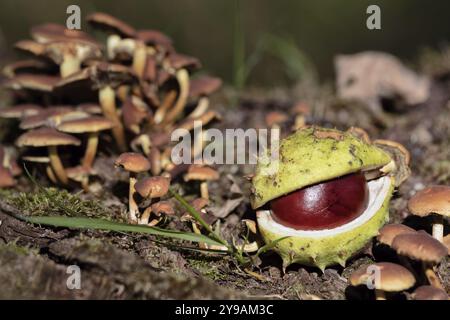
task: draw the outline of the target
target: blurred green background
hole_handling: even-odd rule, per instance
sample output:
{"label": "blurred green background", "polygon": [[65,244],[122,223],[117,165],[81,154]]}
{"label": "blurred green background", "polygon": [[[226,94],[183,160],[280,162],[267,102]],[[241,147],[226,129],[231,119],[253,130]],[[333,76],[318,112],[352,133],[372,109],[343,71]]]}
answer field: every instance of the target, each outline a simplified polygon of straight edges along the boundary
{"label": "blurred green background", "polygon": [[[258,85],[288,84],[293,82],[311,61],[322,79],[330,79],[333,75],[333,55],[340,53],[350,53],[368,49],[386,51],[397,55],[407,61],[413,61],[424,46],[436,48],[446,43],[450,35],[450,1],[400,0],[367,1],[362,0],[205,0],[71,0],[0,0],[0,54],[8,59],[12,57],[11,43],[28,37],[28,30],[31,25],[47,22],[65,23],[67,6],[71,4],[80,5],[83,17],[94,11],[103,11],[119,17],[137,28],[153,28],[162,30],[174,39],[176,48],[181,52],[193,55],[201,59],[206,70],[223,78],[230,83],[241,85],[245,82]],[[382,30],[371,31],[366,28],[366,9],[369,4],[378,4],[382,11]],[[83,22],[83,30],[89,30],[88,26]]]}

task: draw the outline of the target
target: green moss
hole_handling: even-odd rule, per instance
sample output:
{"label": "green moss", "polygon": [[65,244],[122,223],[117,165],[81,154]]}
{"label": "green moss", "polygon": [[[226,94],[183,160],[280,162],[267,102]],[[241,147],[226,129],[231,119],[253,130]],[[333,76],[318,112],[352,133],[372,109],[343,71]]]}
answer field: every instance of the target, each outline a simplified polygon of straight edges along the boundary
{"label": "green moss", "polygon": [[187,261],[190,267],[198,271],[199,272],[206,278],[213,280],[213,281],[226,280],[226,275],[220,271],[219,266],[208,259],[205,259],[205,257],[202,257],[198,259],[192,258],[188,258]]}
{"label": "green moss", "polygon": [[99,202],[91,200],[84,200],[80,198],[78,194],[72,194],[65,190],[60,190],[56,188],[40,188],[33,192],[17,192],[10,190],[0,190],[0,195],[4,200],[24,213],[24,214],[34,216],[58,216],[83,217],[108,218],[109,215],[104,207]]}

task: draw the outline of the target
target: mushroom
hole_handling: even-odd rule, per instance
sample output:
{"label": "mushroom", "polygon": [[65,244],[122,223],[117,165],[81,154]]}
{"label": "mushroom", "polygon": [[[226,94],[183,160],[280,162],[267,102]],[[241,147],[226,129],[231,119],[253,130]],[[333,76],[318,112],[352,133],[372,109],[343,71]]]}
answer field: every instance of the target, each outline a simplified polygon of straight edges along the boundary
{"label": "mushroom", "polygon": [[274,111],[270,112],[266,115],[265,120],[266,125],[270,128],[279,128],[279,125],[288,121],[288,117],[286,113],[277,111]]}
{"label": "mushroom", "polygon": [[89,15],[86,19],[94,28],[98,28],[109,32],[110,33],[117,34],[124,37],[128,37],[132,38],[136,34],[136,30],[131,26],[124,22],[108,14],[100,12],[96,12]]}
{"label": "mushroom", "polygon": [[413,229],[403,224],[387,224],[380,229],[379,232],[377,239],[380,243],[390,246],[392,246],[392,243],[395,237],[401,234],[408,234],[415,233],[417,232]]}
{"label": "mushroom", "polygon": [[95,39],[88,34],[82,31],[74,29],[69,29],[65,26],[60,24],[51,23],[47,23],[31,27],[31,32],[30,32],[33,39],[40,43],[47,43],[52,41],[73,40],[81,40],[95,42]]}
{"label": "mushroom", "polygon": [[50,159],[49,157],[39,156],[25,156],[21,158],[24,161],[31,162],[41,164],[45,164],[46,166],[46,173],[51,182],[53,182],[55,185],[58,181],[52,168],[50,164]]}
{"label": "mushroom", "polygon": [[16,185],[16,182],[11,172],[7,169],[2,166],[0,166],[0,188],[5,188],[12,187]]}
{"label": "mushroom", "polygon": [[412,298],[415,300],[448,300],[449,298],[447,293],[443,290],[433,287],[434,286],[424,285],[426,286],[421,286],[416,289],[412,294]]}
{"label": "mushroom", "polygon": [[58,155],[57,146],[70,145],[80,146],[81,141],[75,137],[55,130],[51,128],[41,128],[39,129],[29,131],[21,135],[16,141],[16,145],[20,147],[47,147],[52,168],[56,175],[59,181],[65,185],[68,183],[68,179],[62,163]]}
{"label": "mushroom", "polygon": [[448,254],[450,254],[450,234],[448,234],[448,235],[444,237],[443,242],[445,246],[446,246],[448,250]]}
{"label": "mushroom", "polygon": [[121,84],[131,81],[133,77],[131,70],[127,67],[115,64],[110,64],[103,62],[96,62],[80,71],[64,79],[57,84],[56,89],[62,89],[80,82],[89,82],[93,88],[99,90],[99,101],[105,117],[114,123],[112,130],[115,139],[118,146],[121,151],[127,150],[127,146],[123,126],[116,109],[116,95],[114,89]]}
{"label": "mushroom", "polygon": [[189,114],[188,118],[196,118],[200,116],[206,112],[209,107],[209,96],[220,88],[222,84],[222,79],[218,78],[206,76],[202,76],[191,80],[190,87],[189,96],[193,98],[199,98],[197,105],[194,110]]}
{"label": "mushroom", "polygon": [[196,165],[189,165],[188,172],[184,175],[184,179],[186,182],[196,180],[201,181],[200,188],[201,197],[208,200],[209,199],[209,195],[207,181],[214,180],[219,180],[219,173],[215,170],[211,168],[206,166]]}
{"label": "mushroom", "polygon": [[69,168],[66,169],[66,173],[69,179],[80,183],[82,187],[85,192],[89,192],[89,176],[91,173],[91,169],[90,167],[80,166],[77,166]]}
{"label": "mushroom", "polygon": [[20,74],[34,74],[45,73],[45,74],[53,72],[53,67],[48,62],[37,60],[29,59],[27,60],[22,60],[10,63],[3,67],[2,73],[8,78],[12,78]]}
{"label": "mushroom", "polygon": [[415,283],[415,279],[412,273],[402,266],[397,264],[386,262],[380,262],[382,263],[377,263],[367,266],[362,266],[352,273],[349,279],[350,283],[354,286],[362,285],[373,286],[377,300],[386,300],[385,292],[399,292],[411,288]]}
{"label": "mushroom", "polygon": [[33,129],[47,125],[50,125],[56,121],[60,120],[62,116],[73,112],[73,109],[71,107],[63,106],[55,106],[44,109],[35,115],[27,116],[22,117],[19,127],[24,130]]}
{"label": "mushroom", "polygon": [[424,232],[417,232],[415,233],[411,233],[401,234],[395,237],[392,243],[392,248],[395,249],[398,254],[406,256],[412,259],[422,261],[424,272],[430,284],[439,289],[443,289],[438,277],[433,269],[433,265],[437,265],[447,255],[448,251],[444,245]]}
{"label": "mushroom", "polygon": [[120,167],[129,172],[129,220],[133,223],[137,223],[139,211],[138,207],[134,198],[136,181],[136,177],[137,173],[148,171],[150,168],[150,163],[147,158],[142,155],[137,153],[130,153],[123,153],[116,159],[115,164],[116,167]]}
{"label": "mushroom", "polygon": [[[144,198],[149,199],[160,198],[167,194],[170,184],[170,179],[166,177],[160,176],[156,176],[152,177],[148,177],[141,180],[136,183],[135,188],[138,193]],[[147,208],[139,222],[141,224],[148,224],[148,222],[151,210],[153,210],[151,206],[151,209]]]}
{"label": "mushroom", "polygon": [[18,90],[26,90],[37,91],[47,93],[51,92],[56,84],[59,80],[59,77],[52,76],[46,75],[24,74],[20,74],[11,79],[7,79],[7,80],[3,82],[4,87],[9,89]]}
{"label": "mushroom", "polygon": [[80,70],[80,66],[84,61],[101,57],[101,50],[100,45],[95,42],[78,39],[64,39],[66,40],[50,41],[52,42],[42,43],[34,42],[29,40],[19,41],[15,46],[16,48],[33,54],[40,57],[45,57],[50,59],[56,64],[60,66],[60,75],[64,78]]}
{"label": "mushroom", "polygon": [[6,108],[1,108],[0,111],[0,118],[15,119],[19,119],[23,117],[34,116],[42,112],[43,108],[38,105],[32,104],[21,104]]}
{"label": "mushroom", "polygon": [[124,124],[126,128],[135,134],[139,134],[141,130],[140,125],[144,120],[148,120],[151,116],[150,108],[146,103],[136,96],[132,95],[131,97],[127,98],[122,107],[122,112]]}
{"label": "mushroom", "polygon": [[[155,225],[162,220],[163,216],[168,216],[176,214],[174,208],[170,202],[166,201],[160,201],[158,202],[153,204],[144,210],[144,211],[140,219],[140,224],[145,224],[150,226],[154,226]],[[150,217],[151,213],[155,214],[158,218],[153,220],[149,222]]]}
{"label": "mushroom", "polygon": [[89,133],[88,140],[84,157],[82,161],[82,166],[87,169],[91,169],[97,151],[99,136],[100,131],[109,130],[115,125],[109,120],[105,118],[96,116],[91,116],[91,117],[68,121],[63,122],[57,126],[57,130],[68,133]]}
{"label": "mushroom", "polygon": [[422,217],[433,215],[433,220],[432,233],[434,238],[443,243],[443,232],[444,226],[443,221],[443,217],[450,217],[450,186],[435,185],[426,188],[416,193],[408,202],[408,208],[412,214]]}

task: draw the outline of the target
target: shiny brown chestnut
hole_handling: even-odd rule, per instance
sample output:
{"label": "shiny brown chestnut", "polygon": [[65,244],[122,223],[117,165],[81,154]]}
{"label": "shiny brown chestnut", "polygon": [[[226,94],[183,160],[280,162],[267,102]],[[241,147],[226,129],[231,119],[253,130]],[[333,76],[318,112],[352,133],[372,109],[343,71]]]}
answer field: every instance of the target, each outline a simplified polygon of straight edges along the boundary
{"label": "shiny brown chestnut", "polygon": [[270,205],[276,221],[281,224],[299,230],[314,230],[331,229],[345,224],[353,220],[363,213],[367,206],[368,200],[368,191],[367,182],[363,173],[358,172],[300,189],[271,201]]}

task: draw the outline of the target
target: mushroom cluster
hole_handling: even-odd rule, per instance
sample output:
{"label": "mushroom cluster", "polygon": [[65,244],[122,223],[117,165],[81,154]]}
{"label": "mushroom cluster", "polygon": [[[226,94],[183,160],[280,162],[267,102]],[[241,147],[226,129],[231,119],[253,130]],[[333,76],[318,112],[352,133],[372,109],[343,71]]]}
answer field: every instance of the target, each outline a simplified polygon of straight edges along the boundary
{"label": "mushroom cluster", "polygon": [[[449,253],[448,247],[443,240],[443,219],[448,216],[450,208],[450,188],[446,186],[430,186],[414,195],[408,202],[408,207],[412,214],[420,216],[434,215],[432,223],[432,236],[423,230],[417,231],[404,224],[389,224],[380,229],[377,239],[380,246],[386,246],[395,251],[399,261],[403,266],[395,263],[385,262],[376,263],[368,266],[362,266],[350,276],[350,283],[355,286],[372,284],[374,288],[377,299],[386,299],[386,292],[401,292],[416,286],[415,291],[409,296],[416,300],[448,300],[448,296],[435,269],[442,262]],[[373,276],[378,276],[378,280],[372,281]],[[418,264],[421,270],[413,267]]]}
{"label": "mushroom cluster", "polygon": [[[111,142],[120,153],[132,151],[143,153],[150,164],[148,170],[155,176],[176,169],[179,174],[185,172],[188,168],[179,169],[171,162],[171,133],[179,127],[191,131],[199,120],[203,127],[220,116],[209,108],[209,96],[221,87],[221,79],[203,75],[191,79],[192,73],[202,67],[198,59],[177,52],[168,36],[156,30],[138,30],[118,19],[107,14],[97,12],[88,16],[87,20],[93,28],[102,30],[107,36],[106,43],[101,43],[84,31],[70,30],[61,25],[49,23],[30,28],[31,40],[23,40],[16,43],[15,48],[27,54],[30,58],[9,64],[2,70],[6,79],[3,83],[4,87],[12,91],[13,105],[0,108],[0,117],[17,120],[20,129],[25,131],[16,139],[16,146],[20,148],[21,159],[36,166],[43,166],[48,177],[53,183],[65,186],[72,184],[81,185],[86,191],[89,187],[89,177],[95,173],[93,169],[98,149],[102,147],[99,139],[106,141],[107,151],[111,152]],[[9,156],[1,156],[5,159],[0,168],[3,188],[14,184],[13,175],[19,174],[10,168]],[[134,220],[134,212],[130,203],[130,216]],[[207,194],[205,187],[202,183],[202,193]]]}

